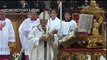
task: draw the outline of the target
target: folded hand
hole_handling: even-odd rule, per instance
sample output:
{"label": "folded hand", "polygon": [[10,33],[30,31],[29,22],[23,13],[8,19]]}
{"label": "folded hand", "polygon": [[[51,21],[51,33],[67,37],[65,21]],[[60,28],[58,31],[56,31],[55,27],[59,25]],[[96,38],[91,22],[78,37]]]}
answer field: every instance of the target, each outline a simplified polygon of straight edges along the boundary
{"label": "folded hand", "polygon": [[4,21],[3,23],[0,23],[0,30],[2,30],[2,28],[6,25]]}
{"label": "folded hand", "polygon": [[42,36],[38,39],[41,41],[45,41],[46,39],[46,37],[44,36]]}

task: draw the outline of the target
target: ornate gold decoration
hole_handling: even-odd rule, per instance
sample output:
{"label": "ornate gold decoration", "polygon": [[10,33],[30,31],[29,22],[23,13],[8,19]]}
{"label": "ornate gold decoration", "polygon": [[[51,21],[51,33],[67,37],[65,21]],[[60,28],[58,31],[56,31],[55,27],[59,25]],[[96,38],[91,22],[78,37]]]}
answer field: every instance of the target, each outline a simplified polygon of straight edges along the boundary
{"label": "ornate gold decoration", "polygon": [[[90,5],[89,7],[83,7],[83,10],[82,8],[81,13],[85,14],[89,14],[94,15],[94,16],[96,19],[98,23],[98,27],[99,26],[103,25],[103,22],[104,18],[103,20],[104,15],[104,11],[100,8],[99,7],[96,3],[96,1],[94,0],[95,1],[91,0]],[[102,32],[104,28],[101,28]],[[102,34],[102,33],[101,32],[101,34]]]}
{"label": "ornate gold decoration", "polygon": [[90,14],[94,15],[94,13],[103,14],[105,12],[100,8],[99,7],[96,3],[96,1],[91,1],[90,4],[91,5],[87,7],[83,7],[83,10],[82,8],[81,13]]}
{"label": "ornate gold decoration", "polygon": [[16,52],[16,43],[14,42],[9,42],[8,44],[10,51],[11,55],[12,54]]}
{"label": "ornate gold decoration", "polygon": [[96,60],[100,59],[101,54],[102,55],[106,58],[106,51],[96,52],[71,52],[73,51],[70,52],[60,51],[58,57],[59,59],[57,60],[84,60],[89,59],[88,55],[90,55],[91,60]]}
{"label": "ornate gold decoration", "polygon": [[83,10],[82,8],[81,13],[86,14],[94,15],[94,17],[95,17],[93,21],[91,35],[87,37],[85,37],[88,42],[88,46],[86,47],[91,48],[95,48],[100,47],[99,45],[98,47],[97,44],[98,43],[99,43],[103,45],[102,47],[101,45],[102,48],[103,47],[102,49],[102,51],[94,52],[83,52],[85,51],[79,52],[71,52],[73,51],[67,52],[63,51],[59,51],[59,55],[58,56],[60,57],[59,60],[75,60],[75,59],[72,58],[78,58],[76,60],[85,60],[89,57],[86,56],[89,55],[91,56],[91,60],[98,60],[102,54],[105,58],[107,58],[106,53],[106,51],[103,51],[103,49],[104,48],[106,47],[106,41],[105,43],[106,40],[105,39],[104,26],[103,22],[104,18],[104,11],[100,8],[99,7],[96,3],[96,1],[95,0],[91,0],[90,4],[91,5],[87,7],[83,7]]}
{"label": "ornate gold decoration", "polygon": [[93,25],[92,31],[92,35],[95,36],[99,36],[99,25],[97,21],[96,20],[95,18],[93,23],[92,27]]}
{"label": "ornate gold decoration", "polygon": [[88,42],[88,46],[86,47],[91,48],[95,48],[99,47],[99,45],[98,47],[96,43],[98,43],[102,44],[105,49],[105,38],[102,36],[91,36],[87,38]]}
{"label": "ornate gold decoration", "polygon": [[[81,13],[86,14],[90,14],[95,16],[93,17],[95,17],[93,21],[91,35],[92,33],[91,37],[88,37],[88,48],[92,48],[97,47],[96,43],[98,42],[99,44],[98,40],[102,41],[101,40],[104,42],[100,43],[103,44],[103,48],[105,44],[105,43],[104,39],[105,41],[104,37],[105,39],[104,27],[102,26],[104,26],[103,22],[104,18],[104,11],[100,8],[99,7],[96,3],[96,1],[95,0],[91,0],[90,4],[91,5],[87,7],[83,7],[83,10],[82,8]],[[92,36],[93,36],[93,37],[92,38]]]}
{"label": "ornate gold decoration", "polygon": [[86,54],[87,53],[81,52],[79,53],[77,53],[77,60],[86,60],[88,58]]}

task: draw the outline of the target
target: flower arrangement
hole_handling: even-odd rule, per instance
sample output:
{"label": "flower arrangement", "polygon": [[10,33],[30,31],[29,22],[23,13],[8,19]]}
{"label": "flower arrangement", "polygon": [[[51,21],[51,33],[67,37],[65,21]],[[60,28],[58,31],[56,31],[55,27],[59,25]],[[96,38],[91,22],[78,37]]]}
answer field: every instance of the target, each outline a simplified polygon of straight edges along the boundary
{"label": "flower arrangement", "polygon": [[14,53],[13,55],[12,53],[11,60],[20,60],[20,53]]}

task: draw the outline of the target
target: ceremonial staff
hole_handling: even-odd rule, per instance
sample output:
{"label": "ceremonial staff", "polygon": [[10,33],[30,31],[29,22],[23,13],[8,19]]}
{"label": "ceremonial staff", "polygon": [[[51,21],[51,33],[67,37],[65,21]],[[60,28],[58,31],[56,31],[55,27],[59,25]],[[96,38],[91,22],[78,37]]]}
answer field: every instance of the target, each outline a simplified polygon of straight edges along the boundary
{"label": "ceremonial staff", "polygon": [[[60,8],[60,21],[61,19],[60,24],[60,30],[63,28],[62,27],[62,4],[63,2],[61,0],[60,5],[61,3]],[[61,30],[60,33],[61,35],[62,33],[62,32]]]}

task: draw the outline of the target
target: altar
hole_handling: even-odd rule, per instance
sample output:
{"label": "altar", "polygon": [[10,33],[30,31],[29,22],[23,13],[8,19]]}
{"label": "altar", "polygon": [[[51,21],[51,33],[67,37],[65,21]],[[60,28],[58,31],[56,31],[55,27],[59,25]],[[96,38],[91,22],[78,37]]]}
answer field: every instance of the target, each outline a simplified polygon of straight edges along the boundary
{"label": "altar", "polygon": [[[101,58],[102,56],[106,58],[105,59],[107,58],[106,53],[106,40],[104,23],[104,11],[96,5],[96,1],[92,0],[91,0],[90,4],[91,5],[87,7],[83,7],[80,11],[80,13],[76,13],[72,14],[72,19],[73,17],[74,21],[75,19],[78,25],[77,31],[75,31],[75,34],[76,36],[62,43],[61,44],[59,47],[59,54],[58,56],[59,60],[101,60],[99,59],[105,60]],[[89,14],[86,16],[91,15],[89,16],[93,15],[93,18],[89,17],[88,19],[87,17],[85,18],[86,15],[84,14]],[[85,25],[81,25],[85,22],[86,23]],[[87,30],[87,29],[88,26],[88,29],[91,29],[89,30]],[[91,24],[91,26],[89,25],[88,24]],[[84,16],[84,17],[82,16],[83,14]],[[87,20],[90,19],[89,21]],[[85,29],[86,27],[86,31]]]}
{"label": "altar", "polygon": [[[85,60],[89,58],[91,59],[89,60],[96,60],[100,59],[100,56],[102,56],[106,58],[107,58],[106,53],[106,44],[105,29],[103,21],[104,23],[103,19],[104,21],[104,11],[100,8],[97,6],[96,7],[96,3],[95,1],[91,1],[91,3],[89,7],[84,7],[79,11],[81,12],[72,12],[72,14],[71,14],[73,19],[77,21],[75,22],[77,22],[79,26],[79,21],[78,21],[81,13],[82,14],[86,14],[93,15],[97,21],[98,25],[98,29],[94,31],[94,28],[97,26],[93,27],[92,25],[91,29],[91,33],[89,34],[85,33],[87,32],[83,33],[83,31],[81,35],[79,31],[78,33],[78,28],[77,31],[75,31],[76,36],[72,37],[71,38],[71,39],[64,42],[60,44],[59,45],[58,49],[59,51],[58,56],[58,60]],[[16,39],[15,45],[16,47],[14,52],[20,52],[21,48],[21,43],[20,43],[18,30],[19,26],[22,22],[27,16],[27,13],[8,13],[6,14],[7,18],[9,18],[11,20],[14,28]],[[92,18],[92,24],[95,24],[93,23],[94,21]],[[99,33],[94,33],[97,31]]]}

